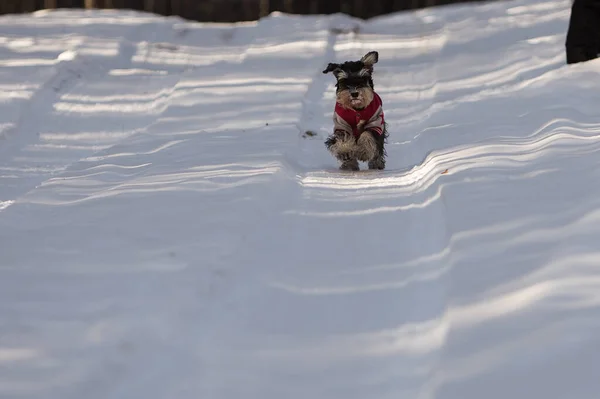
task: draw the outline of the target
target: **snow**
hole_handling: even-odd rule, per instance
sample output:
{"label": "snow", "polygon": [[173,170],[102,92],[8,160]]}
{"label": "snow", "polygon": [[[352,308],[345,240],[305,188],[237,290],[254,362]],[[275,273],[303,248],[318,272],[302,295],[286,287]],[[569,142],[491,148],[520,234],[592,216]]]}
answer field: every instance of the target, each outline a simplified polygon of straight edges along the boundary
{"label": "snow", "polygon": [[[204,24],[130,11],[55,11],[0,17],[0,398],[64,399],[245,398],[597,399],[600,358],[600,194],[598,190],[600,138],[598,61],[565,66],[564,43],[570,10],[568,1],[514,1],[451,6],[383,16],[365,22],[342,15],[295,16],[276,13],[259,21],[235,24]],[[334,77],[320,73],[329,62],[357,59],[372,49],[380,52],[374,81],[383,101],[390,132],[387,169],[381,172],[340,173],[322,144],[332,125]]]}

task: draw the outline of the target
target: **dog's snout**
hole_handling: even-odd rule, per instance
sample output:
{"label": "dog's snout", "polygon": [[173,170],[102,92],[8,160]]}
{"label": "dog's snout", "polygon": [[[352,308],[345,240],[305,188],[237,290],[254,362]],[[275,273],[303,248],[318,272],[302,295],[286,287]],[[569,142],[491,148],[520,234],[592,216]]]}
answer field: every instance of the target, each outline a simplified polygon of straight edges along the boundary
{"label": "dog's snout", "polygon": [[357,98],[359,94],[358,92],[351,92],[351,96],[354,98]]}

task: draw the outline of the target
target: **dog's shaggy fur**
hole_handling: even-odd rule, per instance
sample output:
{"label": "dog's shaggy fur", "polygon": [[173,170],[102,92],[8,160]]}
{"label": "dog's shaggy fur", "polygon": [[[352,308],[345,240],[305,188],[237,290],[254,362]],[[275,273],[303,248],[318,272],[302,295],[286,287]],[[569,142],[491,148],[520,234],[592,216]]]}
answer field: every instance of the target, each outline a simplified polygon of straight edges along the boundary
{"label": "dog's shaggy fur", "polygon": [[347,61],[342,64],[330,63],[322,73],[332,72],[336,79],[336,104],[333,118],[334,122],[334,132],[324,141],[327,148],[333,156],[341,162],[340,169],[359,170],[358,161],[367,162],[369,169],[384,169],[386,154],[385,145],[388,137],[387,126],[384,117],[382,100],[374,90],[373,73],[373,65],[378,62],[378,55],[377,51],[370,51],[358,61]]}
{"label": "dog's shaggy fur", "polygon": [[375,137],[367,132],[367,134],[361,134],[357,141],[357,149],[356,156],[359,161],[367,162],[376,157],[378,149]]}

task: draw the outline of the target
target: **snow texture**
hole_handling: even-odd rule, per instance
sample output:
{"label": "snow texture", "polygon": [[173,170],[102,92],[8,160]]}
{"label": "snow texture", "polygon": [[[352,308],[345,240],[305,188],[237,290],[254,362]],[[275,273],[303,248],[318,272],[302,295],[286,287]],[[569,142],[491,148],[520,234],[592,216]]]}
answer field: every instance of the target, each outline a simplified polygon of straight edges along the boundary
{"label": "snow texture", "polygon": [[[600,167],[600,61],[565,66],[564,49],[570,1],[518,0],[435,8],[359,21],[343,15],[293,16],[276,13],[254,23],[204,24],[128,11],[56,11],[0,17],[0,398],[13,399],[398,399],[597,399],[600,388]],[[331,130],[334,95],[333,76],[320,73],[328,63],[356,59],[373,49],[380,53],[373,78],[383,100],[390,133],[386,171],[340,172],[322,143]]]}

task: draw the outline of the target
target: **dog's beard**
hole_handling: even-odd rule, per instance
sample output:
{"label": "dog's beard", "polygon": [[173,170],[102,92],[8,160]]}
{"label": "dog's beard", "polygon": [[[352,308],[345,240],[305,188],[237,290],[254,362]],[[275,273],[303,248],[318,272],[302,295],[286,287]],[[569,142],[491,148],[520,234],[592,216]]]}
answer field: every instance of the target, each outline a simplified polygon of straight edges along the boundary
{"label": "dog's beard", "polygon": [[372,101],[374,96],[371,88],[366,87],[358,89],[358,97],[352,97],[349,90],[344,90],[338,93],[337,94],[337,102],[345,108],[350,109],[360,110],[366,108]]}

